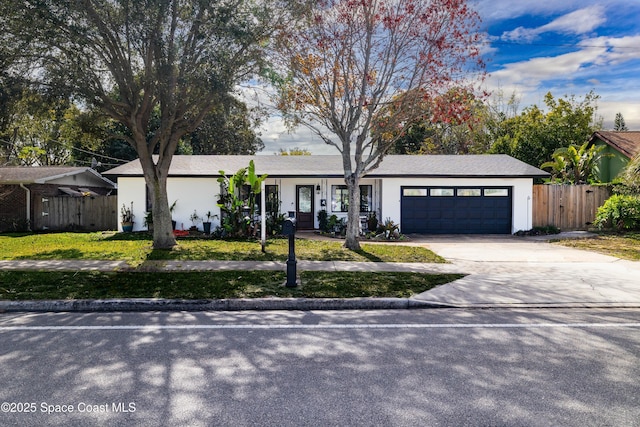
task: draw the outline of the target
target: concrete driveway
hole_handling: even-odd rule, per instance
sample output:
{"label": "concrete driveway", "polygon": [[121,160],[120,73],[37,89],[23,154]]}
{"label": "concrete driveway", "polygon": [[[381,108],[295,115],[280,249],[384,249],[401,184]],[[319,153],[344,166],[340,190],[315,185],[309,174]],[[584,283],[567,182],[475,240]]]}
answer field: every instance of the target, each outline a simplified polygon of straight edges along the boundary
{"label": "concrete driveway", "polygon": [[592,252],[565,247],[534,238],[527,238],[511,236],[453,236],[414,236],[412,243],[427,247],[455,265],[457,270],[470,274],[462,279],[419,295],[417,299],[434,303],[479,307],[486,306],[601,306],[640,307],[640,263],[628,261]]}

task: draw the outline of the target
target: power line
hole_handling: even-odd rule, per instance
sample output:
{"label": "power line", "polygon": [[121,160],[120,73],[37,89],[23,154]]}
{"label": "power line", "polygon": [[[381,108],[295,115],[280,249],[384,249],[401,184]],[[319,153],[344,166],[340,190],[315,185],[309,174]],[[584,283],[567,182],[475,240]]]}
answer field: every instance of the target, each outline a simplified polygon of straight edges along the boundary
{"label": "power line", "polygon": [[[130,160],[119,159],[105,155],[100,154],[86,150],[73,146],[69,146],[66,144],[56,140],[51,139],[47,142],[52,142],[59,145],[65,147],[63,148],[74,150],[88,154],[98,157],[110,160],[116,161],[123,164],[130,162]],[[0,138],[0,142],[10,146],[12,146],[15,144],[5,140],[1,139]],[[118,165],[116,164],[104,164],[107,165]]]}

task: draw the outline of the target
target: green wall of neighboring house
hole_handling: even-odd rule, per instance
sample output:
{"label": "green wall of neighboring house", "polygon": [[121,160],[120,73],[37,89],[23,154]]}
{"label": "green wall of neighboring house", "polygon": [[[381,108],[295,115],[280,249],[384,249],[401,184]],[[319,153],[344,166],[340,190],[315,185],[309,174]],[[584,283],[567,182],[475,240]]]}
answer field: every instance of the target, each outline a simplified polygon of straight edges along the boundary
{"label": "green wall of neighboring house", "polygon": [[629,162],[629,158],[628,158],[601,140],[597,140],[596,145],[599,146],[605,145],[606,147],[602,152],[604,155],[600,161],[599,168],[599,173],[600,181],[604,183],[611,182],[623,171]]}

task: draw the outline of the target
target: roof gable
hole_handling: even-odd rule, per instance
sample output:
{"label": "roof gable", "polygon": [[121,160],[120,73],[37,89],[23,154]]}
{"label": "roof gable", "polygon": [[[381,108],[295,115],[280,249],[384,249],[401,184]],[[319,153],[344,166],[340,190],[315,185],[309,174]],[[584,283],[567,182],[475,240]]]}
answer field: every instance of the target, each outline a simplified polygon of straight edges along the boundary
{"label": "roof gable", "polygon": [[82,177],[83,183],[80,185],[88,185],[97,187],[116,188],[116,184],[110,180],[104,177],[91,168],[85,167],[48,166],[50,167],[0,167],[0,184],[43,184],[66,185],[75,185],[77,177]]}
{"label": "roof gable", "polygon": [[593,143],[597,140],[601,140],[602,141],[630,159],[640,154],[640,131],[595,131],[588,142]]}
{"label": "roof gable", "polygon": [[[517,177],[549,177],[548,173],[509,156],[505,155],[387,155],[379,167],[367,175],[367,177]],[[267,174],[271,177],[343,177],[342,157],[337,155],[285,156],[268,155],[248,156],[244,155],[204,156],[174,156],[168,175],[176,177],[218,176],[221,170],[230,175],[254,161],[257,174]],[[142,168],[138,159],[104,173],[110,176],[142,176]]]}

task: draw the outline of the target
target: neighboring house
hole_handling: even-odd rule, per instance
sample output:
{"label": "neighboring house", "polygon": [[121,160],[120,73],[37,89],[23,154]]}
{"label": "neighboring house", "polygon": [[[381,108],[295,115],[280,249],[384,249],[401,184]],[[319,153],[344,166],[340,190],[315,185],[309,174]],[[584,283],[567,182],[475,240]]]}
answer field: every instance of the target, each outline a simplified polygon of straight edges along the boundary
{"label": "neighboring house", "polygon": [[[532,187],[534,178],[549,177],[548,173],[506,155],[424,156],[390,155],[385,157],[381,166],[360,181],[362,216],[375,212],[380,222],[389,218],[399,224],[403,233],[482,233],[507,234],[532,228]],[[317,213],[325,208],[329,215],[347,217],[348,193],[344,182],[341,156],[264,156],[175,156],[170,169],[167,184],[169,202],[177,201],[173,216],[180,228],[188,228],[191,224],[189,218],[195,209],[200,216],[209,211],[220,216],[216,201],[220,192],[219,170],[230,176],[254,159],[256,174],[269,174],[265,183],[267,193],[277,195],[280,202],[280,213],[296,215],[298,229],[318,229]],[[149,195],[144,180],[140,164],[137,160],[106,172],[107,176],[118,177],[118,206],[133,204],[136,221],[134,231],[143,229],[144,212],[150,209]]]}
{"label": "neighboring house", "polygon": [[102,228],[91,226],[96,223],[89,218],[82,218],[82,211],[75,208],[72,213],[65,210],[70,204],[55,204],[61,198],[95,198],[112,194],[117,187],[115,183],[104,177],[94,170],[87,167],[75,167],[53,166],[51,167],[0,167],[0,231],[29,228],[34,230],[79,228],[86,229]]}
{"label": "neighboring house", "polygon": [[611,182],[624,170],[627,165],[629,160],[640,154],[640,131],[598,131],[593,133],[589,140],[590,145],[594,144],[598,146],[605,145],[606,147],[602,152],[604,155],[601,160],[599,166],[599,178],[601,182]]}

